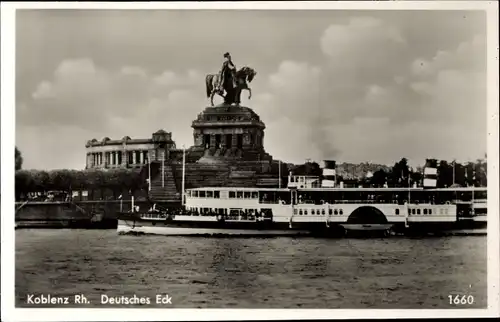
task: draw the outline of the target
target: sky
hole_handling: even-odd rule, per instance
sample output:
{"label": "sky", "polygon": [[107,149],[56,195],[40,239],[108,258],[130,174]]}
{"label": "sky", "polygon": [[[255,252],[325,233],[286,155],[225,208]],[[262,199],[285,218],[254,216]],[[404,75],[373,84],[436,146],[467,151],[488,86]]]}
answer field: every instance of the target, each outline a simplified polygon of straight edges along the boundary
{"label": "sky", "polygon": [[486,15],[479,11],[387,11],[381,10],[261,11],[101,10],[18,10],[16,21],[16,144],[23,154],[25,168],[36,169],[85,168],[85,143],[94,138],[150,138],[152,133],[160,129],[169,131],[179,147],[193,145],[192,120],[209,104],[205,92],[205,74],[219,72],[225,52],[230,52],[237,67],[250,66],[258,72],[252,84],[253,97],[249,99],[244,92],[242,103],[257,112],[266,125],[264,143],[267,153],[285,162],[302,163],[307,159],[317,160],[332,159],[338,162],[368,162],[392,164],[404,156],[417,165],[427,158],[468,161],[484,157],[487,150],[486,61]]}

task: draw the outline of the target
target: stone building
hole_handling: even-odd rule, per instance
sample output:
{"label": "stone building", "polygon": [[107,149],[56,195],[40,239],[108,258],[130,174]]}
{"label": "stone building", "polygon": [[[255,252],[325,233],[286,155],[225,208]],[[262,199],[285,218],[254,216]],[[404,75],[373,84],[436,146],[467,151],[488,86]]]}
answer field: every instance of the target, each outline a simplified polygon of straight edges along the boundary
{"label": "stone building", "polygon": [[172,139],[172,133],[160,130],[152,134],[152,137],[148,139],[131,139],[128,135],[119,140],[112,140],[106,137],[100,141],[95,139],[87,141],[86,148],[87,155],[86,162],[86,168],[97,168],[104,169],[141,167],[149,161],[156,161],[167,160],[174,156],[182,154],[181,150],[176,148],[176,144]]}

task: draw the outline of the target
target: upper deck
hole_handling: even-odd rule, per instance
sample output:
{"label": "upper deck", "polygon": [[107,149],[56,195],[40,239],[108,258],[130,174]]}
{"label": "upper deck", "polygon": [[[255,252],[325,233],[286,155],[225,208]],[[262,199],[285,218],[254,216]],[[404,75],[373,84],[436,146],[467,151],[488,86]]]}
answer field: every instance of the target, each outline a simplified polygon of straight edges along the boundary
{"label": "upper deck", "polygon": [[295,204],[304,203],[314,204],[331,203],[396,203],[400,204],[411,203],[419,204],[470,203],[486,202],[487,196],[487,187],[466,187],[425,189],[421,187],[411,188],[392,187],[388,188],[323,188],[268,188],[226,187],[207,187],[205,188],[195,188],[186,190],[185,198],[192,203],[217,203],[224,202],[223,200],[254,204],[273,203]]}

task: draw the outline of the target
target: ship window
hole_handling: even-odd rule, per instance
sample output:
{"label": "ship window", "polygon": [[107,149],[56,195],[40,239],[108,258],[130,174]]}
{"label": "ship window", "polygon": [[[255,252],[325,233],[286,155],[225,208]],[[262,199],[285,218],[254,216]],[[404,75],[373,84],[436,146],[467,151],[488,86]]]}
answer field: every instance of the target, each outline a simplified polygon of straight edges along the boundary
{"label": "ship window", "polygon": [[304,215],[307,215],[308,214],[307,210],[308,209],[304,210]]}
{"label": "ship window", "polygon": [[297,214],[297,209],[294,209],[294,214]]}
{"label": "ship window", "polygon": [[332,215],[333,212],[332,209],[329,209],[328,213],[330,214],[328,215]]}
{"label": "ship window", "polygon": [[217,191],[212,192],[214,193],[214,198],[220,198],[220,193],[221,192]]}
{"label": "ship window", "polygon": [[236,193],[233,191],[229,191],[229,198],[236,198]]}
{"label": "ship window", "polygon": [[398,215],[399,215],[399,209],[395,209],[395,214]]}
{"label": "ship window", "polygon": [[427,215],[427,209],[423,209],[423,214],[426,215]]}
{"label": "ship window", "polygon": [[237,198],[239,199],[243,198],[243,192],[241,191],[237,191]]}
{"label": "ship window", "polygon": [[339,211],[340,216],[341,215],[343,215],[343,210],[341,208]]}
{"label": "ship window", "polygon": [[198,197],[198,191],[193,191],[193,197]]}
{"label": "ship window", "polygon": [[258,192],[252,192],[251,195],[253,199],[258,199]]}
{"label": "ship window", "polygon": [[421,210],[419,209],[417,209],[417,214],[420,215],[421,214]]}
{"label": "ship window", "polygon": [[334,211],[335,216],[336,215],[338,215],[338,210],[336,208]]}
{"label": "ship window", "polygon": [[199,197],[201,198],[205,198],[205,191],[199,191]]}
{"label": "ship window", "polygon": [[322,214],[325,215],[325,209],[322,209]]}
{"label": "ship window", "polygon": [[429,215],[432,215],[432,209],[429,209],[428,212]]}
{"label": "ship window", "polygon": [[249,199],[251,195],[251,193],[247,191],[245,192],[244,193],[244,197],[245,199]]}
{"label": "ship window", "polygon": [[303,211],[301,210],[299,210],[299,215],[302,215],[303,213]]}
{"label": "ship window", "polygon": [[213,191],[207,191],[206,194],[207,198],[213,198]]}
{"label": "ship window", "polygon": [[416,214],[416,210],[415,209],[411,209],[411,212],[414,216]]}
{"label": "ship window", "polygon": [[312,216],[313,215],[315,214],[315,210],[313,208],[311,211]]}

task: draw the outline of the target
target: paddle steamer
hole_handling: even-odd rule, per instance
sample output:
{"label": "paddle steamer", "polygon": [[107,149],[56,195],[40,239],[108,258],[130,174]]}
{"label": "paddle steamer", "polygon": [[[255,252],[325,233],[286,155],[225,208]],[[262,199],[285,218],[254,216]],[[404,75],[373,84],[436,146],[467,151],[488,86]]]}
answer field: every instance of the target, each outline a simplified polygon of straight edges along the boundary
{"label": "paddle steamer", "polygon": [[341,185],[337,186],[331,178],[335,173],[334,169],[324,168],[322,178],[289,174],[287,188],[264,189],[260,188],[209,187],[189,189],[185,190],[182,197],[182,206],[177,209],[160,209],[154,206],[147,212],[131,212],[118,214],[118,232],[169,235],[304,235],[342,236],[347,233],[363,231],[380,232],[384,234],[436,233],[449,232],[476,233],[486,233],[487,217],[487,187],[428,188],[436,183],[432,176],[436,169],[426,169],[425,174],[432,174],[424,179],[424,187],[396,188],[345,188]]}

